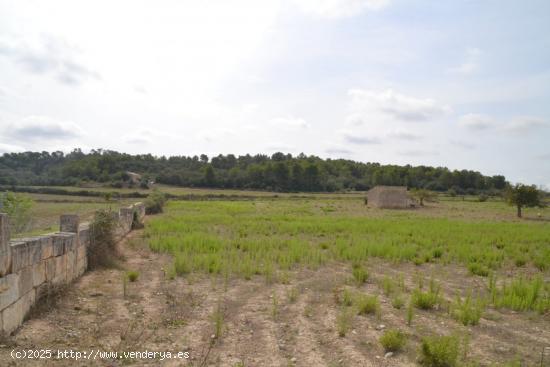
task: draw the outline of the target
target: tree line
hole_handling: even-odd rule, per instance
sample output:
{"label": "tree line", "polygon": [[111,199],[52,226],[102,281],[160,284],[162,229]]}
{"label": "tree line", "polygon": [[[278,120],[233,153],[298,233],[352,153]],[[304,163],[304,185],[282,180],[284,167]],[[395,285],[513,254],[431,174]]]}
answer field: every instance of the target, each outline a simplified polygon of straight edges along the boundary
{"label": "tree line", "polygon": [[[487,176],[473,170],[450,170],[444,167],[384,165],[370,162],[366,163],[343,159],[324,159],[314,156],[284,154],[279,152],[270,156],[262,154],[237,156],[230,154],[210,157],[206,155],[158,157],[150,154],[135,155],[100,149],[85,153],[78,148],[67,154],[60,152],[38,152],[6,153],[0,157],[0,185],[32,185],[55,186],[65,185],[74,186],[84,185],[89,182],[96,182],[115,187],[148,187],[151,182],[188,187],[198,187],[252,189],[287,192],[304,192],[354,190],[363,191],[377,185],[397,185],[442,192],[449,191],[460,194],[496,193],[509,186],[503,175]],[[128,172],[140,173],[142,179],[137,184]]]}

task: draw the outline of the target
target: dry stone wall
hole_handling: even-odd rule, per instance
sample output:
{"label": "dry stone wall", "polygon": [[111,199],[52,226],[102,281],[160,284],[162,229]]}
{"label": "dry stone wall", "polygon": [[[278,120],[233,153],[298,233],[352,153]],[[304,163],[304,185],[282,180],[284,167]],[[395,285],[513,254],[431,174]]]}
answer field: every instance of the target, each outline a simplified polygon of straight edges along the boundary
{"label": "dry stone wall", "polygon": [[[0,213],[0,333],[9,334],[16,330],[23,322],[29,311],[46,293],[57,286],[68,284],[80,276],[87,270],[88,260],[88,247],[90,243],[90,226],[86,223],[81,224],[77,215],[61,215],[60,220],[60,232],[46,235],[24,238],[10,239],[9,230],[9,219],[7,215]],[[141,202],[128,207],[122,208],[113,214],[118,223],[116,235],[121,238],[131,230],[134,219],[142,220],[145,215],[145,207]]]}

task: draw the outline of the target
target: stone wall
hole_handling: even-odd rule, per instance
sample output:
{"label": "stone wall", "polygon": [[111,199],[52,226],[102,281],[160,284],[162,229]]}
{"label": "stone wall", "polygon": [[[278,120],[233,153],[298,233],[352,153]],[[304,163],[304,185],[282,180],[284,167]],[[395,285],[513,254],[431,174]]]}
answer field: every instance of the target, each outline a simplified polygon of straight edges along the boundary
{"label": "stone wall", "polygon": [[[90,228],[88,223],[80,224],[78,215],[61,215],[60,220],[60,232],[36,237],[10,239],[9,230],[9,219],[7,215],[0,213],[0,333],[10,334],[21,325],[32,306],[37,302],[50,290],[56,286],[69,284],[84,273],[87,269],[88,261],[87,249],[90,243]],[[131,231],[134,218],[141,221],[146,213],[143,203],[138,203],[129,207],[121,208],[114,218],[118,221],[117,236],[122,237]]]}

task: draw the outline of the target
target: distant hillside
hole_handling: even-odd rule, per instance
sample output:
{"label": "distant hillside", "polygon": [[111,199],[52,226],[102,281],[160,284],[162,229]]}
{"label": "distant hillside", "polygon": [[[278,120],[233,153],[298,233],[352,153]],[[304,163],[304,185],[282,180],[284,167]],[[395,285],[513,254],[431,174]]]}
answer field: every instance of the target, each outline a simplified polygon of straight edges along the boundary
{"label": "distant hillside", "polygon": [[[255,189],[288,192],[299,192],[353,190],[366,190],[375,185],[402,185],[414,188],[425,188],[437,191],[454,190],[457,194],[466,193],[473,194],[484,191],[495,191],[503,189],[507,184],[504,176],[485,176],[478,172],[465,170],[453,171],[443,167],[382,165],[375,163],[364,163],[341,159],[331,160],[301,154],[295,157],[289,154],[277,153],[270,156],[260,154],[252,156],[219,155],[210,159],[205,155],[189,157],[185,156],[157,157],[150,155],[133,155],[104,150],[93,150],[88,155],[77,149],[67,155],[60,152],[41,152],[7,153],[0,157],[0,185],[81,185],[91,181],[114,187],[146,187],[151,181],[178,186],[250,189]],[[142,181],[136,182],[136,177],[133,172],[139,173]]]}

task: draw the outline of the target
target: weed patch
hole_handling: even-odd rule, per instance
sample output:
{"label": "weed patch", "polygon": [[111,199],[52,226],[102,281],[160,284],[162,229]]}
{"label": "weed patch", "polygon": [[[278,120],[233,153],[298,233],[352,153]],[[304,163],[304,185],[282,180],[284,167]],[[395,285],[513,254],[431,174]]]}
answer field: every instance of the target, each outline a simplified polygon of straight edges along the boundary
{"label": "weed patch", "polygon": [[457,366],[458,362],[460,342],[458,338],[454,336],[433,336],[423,338],[420,347],[420,355],[419,364],[425,367],[453,367]]}
{"label": "weed patch", "polygon": [[386,352],[397,352],[403,349],[406,344],[407,339],[405,334],[398,330],[392,329],[384,332],[384,333],[379,340],[382,346]]}

